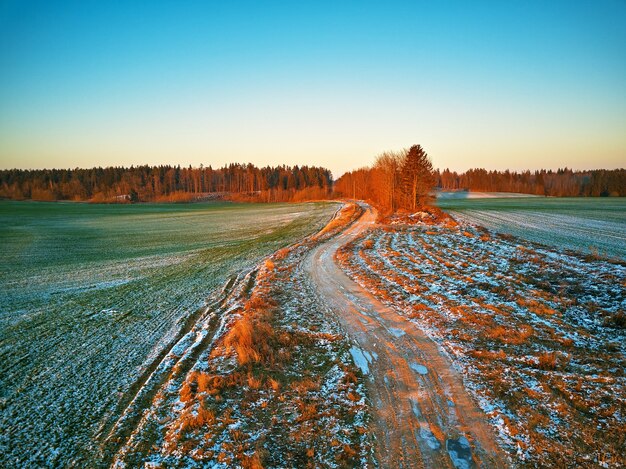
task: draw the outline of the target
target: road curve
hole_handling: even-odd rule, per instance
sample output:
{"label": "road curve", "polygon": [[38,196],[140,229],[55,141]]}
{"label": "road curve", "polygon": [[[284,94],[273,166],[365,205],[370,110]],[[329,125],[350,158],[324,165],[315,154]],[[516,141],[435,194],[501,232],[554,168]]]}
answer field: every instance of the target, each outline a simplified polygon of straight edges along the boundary
{"label": "road curve", "polygon": [[382,467],[404,468],[423,467],[505,467],[509,466],[497,443],[485,415],[476,405],[463,386],[462,379],[445,356],[440,353],[438,346],[408,320],[390,307],[386,306],[348,277],[335,263],[334,256],[338,248],[375,224],[376,214],[372,208],[365,207],[365,214],[342,234],[314,248],[303,263],[320,295],[356,344],[351,351],[355,361],[368,376],[367,383],[373,411],[376,459]]}

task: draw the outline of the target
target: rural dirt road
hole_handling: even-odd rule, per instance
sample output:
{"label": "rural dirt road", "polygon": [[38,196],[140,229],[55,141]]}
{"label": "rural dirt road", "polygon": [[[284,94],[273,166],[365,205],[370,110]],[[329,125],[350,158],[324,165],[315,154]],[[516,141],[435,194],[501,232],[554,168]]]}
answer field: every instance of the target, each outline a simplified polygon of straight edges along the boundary
{"label": "rural dirt road", "polygon": [[347,276],[335,263],[334,256],[338,248],[356,237],[375,223],[376,215],[372,208],[365,207],[365,213],[348,229],[340,235],[314,248],[309,254],[304,265],[318,291],[347,333],[357,344],[351,351],[356,363],[367,376],[368,392],[372,401],[376,447],[376,458],[382,467],[410,468],[415,467],[505,467],[509,465],[497,444],[492,430],[485,417],[464,388],[461,376],[455,371],[447,358],[440,353],[438,346],[399,313],[382,303]]}

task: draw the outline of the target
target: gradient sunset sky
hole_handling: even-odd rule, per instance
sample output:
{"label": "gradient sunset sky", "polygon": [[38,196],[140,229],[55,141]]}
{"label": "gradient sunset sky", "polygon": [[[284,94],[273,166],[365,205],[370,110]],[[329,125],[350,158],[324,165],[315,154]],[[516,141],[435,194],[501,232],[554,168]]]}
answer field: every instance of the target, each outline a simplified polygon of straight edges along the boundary
{"label": "gradient sunset sky", "polygon": [[370,164],[378,153],[421,143],[438,168],[530,169],[568,167],[581,169],[626,167],[626,2],[618,0],[575,1],[399,2],[388,1],[238,2],[10,1],[0,0],[0,168],[82,167],[141,164],[221,165],[228,162],[323,165],[337,177],[347,170]]}

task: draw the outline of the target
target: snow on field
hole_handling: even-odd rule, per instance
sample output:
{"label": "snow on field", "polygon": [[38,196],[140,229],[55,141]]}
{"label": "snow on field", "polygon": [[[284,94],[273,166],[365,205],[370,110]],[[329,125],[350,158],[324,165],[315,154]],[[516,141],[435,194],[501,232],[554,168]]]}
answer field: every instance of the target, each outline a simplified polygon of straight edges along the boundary
{"label": "snow on field", "polygon": [[441,200],[437,204],[457,219],[480,225],[499,232],[510,234],[552,246],[580,251],[589,254],[626,259],[626,200],[614,198],[535,198],[531,199]]}
{"label": "snow on field", "polygon": [[436,194],[437,199],[453,199],[457,200],[464,199],[471,199],[514,198],[540,197],[536,195],[520,193],[498,192],[488,192],[466,191],[438,191]]}
{"label": "snow on field", "polygon": [[601,255],[609,255],[626,259],[626,224],[599,220],[584,220],[575,215],[551,214],[536,212],[507,213],[473,210],[467,210],[462,212],[450,211],[454,217],[468,222],[478,224],[500,232],[508,232],[515,235],[529,238],[534,241],[552,245],[561,246],[585,252],[591,252]]}
{"label": "snow on field", "polygon": [[[143,416],[124,432],[124,417],[110,441],[114,451],[114,467],[135,467],[145,464],[161,467],[350,467],[370,465],[371,451],[364,379],[351,359],[356,355],[364,367],[373,356],[353,346],[318,297],[302,264],[310,247],[316,242],[314,237],[276,253],[241,279],[228,284],[205,314],[200,317],[171,362],[165,364],[161,382],[150,394],[151,398],[142,408]],[[191,339],[205,330],[201,340]]]}
{"label": "snow on field", "polygon": [[[549,248],[466,224],[427,225],[413,222],[409,225],[393,225],[375,229],[341,249],[339,258],[345,269],[365,288],[396,308],[438,343],[463,374],[465,383],[489,419],[516,464],[535,466],[624,467],[624,436],[626,432],[626,377],[624,373],[626,312],[626,264]],[[460,446],[449,450],[463,451]]]}
{"label": "snow on field", "polygon": [[80,204],[0,202],[0,337],[0,467],[92,466],[98,462],[97,433],[115,421],[126,402],[163,359],[168,350],[183,339],[207,298],[227,282],[228,278],[255,265],[260,258],[321,228],[337,208],[334,204],[248,205],[221,203],[181,205],[157,205],[109,206]]}

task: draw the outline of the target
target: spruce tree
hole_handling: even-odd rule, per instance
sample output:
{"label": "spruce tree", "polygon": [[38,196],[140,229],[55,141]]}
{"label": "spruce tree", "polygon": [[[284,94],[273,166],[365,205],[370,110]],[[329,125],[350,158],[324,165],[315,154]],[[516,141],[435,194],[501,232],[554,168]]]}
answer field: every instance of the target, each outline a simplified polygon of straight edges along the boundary
{"label": "spruce tree", "polygon": [[408,151],[401,169],[402,183],[403,192],[406,199],[405,208],[415,211],[417,207],[422,204],[435,183],[432,162],[423,148],[419,145],[413,145]]}

